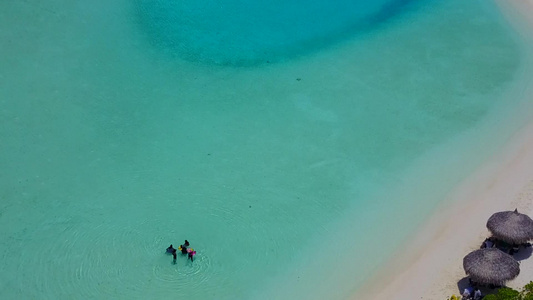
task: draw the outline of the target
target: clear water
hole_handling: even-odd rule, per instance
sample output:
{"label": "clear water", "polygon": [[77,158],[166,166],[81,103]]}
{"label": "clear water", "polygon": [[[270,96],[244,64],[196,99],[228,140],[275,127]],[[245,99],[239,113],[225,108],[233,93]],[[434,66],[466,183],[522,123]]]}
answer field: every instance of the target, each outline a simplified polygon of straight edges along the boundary
{"label": "clear water", "polygon": [[151,42],[158,47],[166,47],[171,53],[190,60],[214,63],[225,65],[251,65],[282,60],[326,47],[330,44],[354,34],[374,29],[382,23],[406,12],[414,5],[412,0],[391,0],[357,1],[341,0],[334,3],[326,1],[246,1],[237,0],[193,2],[189,1],[141,0],[137,2],[138,16],[143,29],[149,32]]}
{"label": "clear water", "polygon": [[[0,299],[95,299],[116,298],[161,299],[179,298],[196,299],[283,299],[344,298],[352,292],[386,259],[460,177],[438,183],[443,175],[434,170],[436,179],[423,186],[436,192],[429,198],[414,194],[403,197],[383,193],[391,187],[417,186],[404,178],[418,166],[419,157],[435,152],[445,143],[481,124],[502,104],[501,93],[516,80],[524,51],[493,5],[484,1],[411,2],[340,1],[337,7],[319,2],[278,1],[268,6],[234,1],[191,3],[176,1],[50,1],[46,3],[31,0],[0,2],[0,265]],[[163,252],[170,243],[177,245],[187,238],[199,253],[193,264],[178,256],[177,265]],[[477,140],[472,140],[451,152],[439,154],[443,161],[465,149],[476,148]],[[518,100],[506,99],[505,106],[519,106]],[[477,135],[489,136],[489,129],[480,128]],[[492,149],[488,146],[475,154],[480,157]],[[374,247],[385,239],[389,247]],[[475,165],[460,171],[467,174]]]}

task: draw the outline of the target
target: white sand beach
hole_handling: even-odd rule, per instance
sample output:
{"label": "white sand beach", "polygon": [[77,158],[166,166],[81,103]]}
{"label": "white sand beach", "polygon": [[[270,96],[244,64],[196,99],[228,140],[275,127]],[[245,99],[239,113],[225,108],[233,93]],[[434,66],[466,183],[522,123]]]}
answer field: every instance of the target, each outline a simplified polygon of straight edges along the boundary
{"label": "white sand beach", "polygon": [[[479,248],[482,243],[490,234],[486,227],[487,220],[494,212],[517,209],[522,213],[533,216],[533,122],[530,122],[511,138],[500,153],[495,155],[447,197],[448,198],[427,223],[403,249],[401,254],[396,256],[374,275],[373,279],[355,295],[353,299],[448,299],[452,294],[459,295],[461,290],[466,283],[462,262],[465,255]],[[527,17],[516,22],[523,25],[533,20],[533,0],[522,0],[509,3],[498,2],[506,15],[513,16],[521,15]],[[533,256],[520,261],[520,275],[512,281],[508,282],[507,286],[518,289],[533,280]],[[525,91],[520,92],[521,96],[533,99],[533,90],[530,85]]]}
{"label": "white sand beach", "polygon": [[[513,145],[505,155],[500,155],[501,160],[494,159],[494,163],[488,164],[474,176],[465,182],[449,197],[455,197],[452,201],[464,199],[451,207],[442,207],[413,242],[409,244],[408,248],[373,279],[371,284],[362,290],[354,299],[446,299],[453,294],[459,294],[458,282],[465,277],[462,262],[463,257],[480,246],[489,233],[485,226],[487,220],[494,212],[517,209],[521,212],[529,215],[533,215],[533,123],[514,137],[521,142]],[[520,288],[533,279],[533,257],[520,262],[521,273],[516,279],[508,283],[509,287]]]}

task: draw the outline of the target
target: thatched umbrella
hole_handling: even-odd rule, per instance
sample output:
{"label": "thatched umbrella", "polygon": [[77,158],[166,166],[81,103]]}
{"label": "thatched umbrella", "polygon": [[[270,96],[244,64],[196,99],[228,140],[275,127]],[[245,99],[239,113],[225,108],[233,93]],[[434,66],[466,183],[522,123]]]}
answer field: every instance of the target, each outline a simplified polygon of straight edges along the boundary
{"label": "thatched umbrella", "polygon": [[482,284],[504,285],[505,282],[514,278],[518,275],[520,271],[518,262],[511,256],[495,248],[486,248],[473,251],[464,257],[463,262],[463,267],[466,273],[474,282]]}
{"label": "thatched umbrella", "polygon": [[529,216],[519,213],[515,208],[515,211],[506,211],[493,214],[489,219],[487,223],[487,228],[490,230],[494,237],[510,244],[521,244],[533,240],[533,221]]}

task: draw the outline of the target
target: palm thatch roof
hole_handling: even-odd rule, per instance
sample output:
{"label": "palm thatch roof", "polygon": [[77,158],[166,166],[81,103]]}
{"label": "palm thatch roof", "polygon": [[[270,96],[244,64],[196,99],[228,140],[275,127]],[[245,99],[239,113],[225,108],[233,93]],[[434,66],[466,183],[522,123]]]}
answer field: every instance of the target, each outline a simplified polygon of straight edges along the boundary
{"label": "palm thatch roof", "polygon": [[493,214],[489,219],[487,223],[487,228],[490,230],[494,237],[510,244],[521,244],[533,240],[533,221],[529,216],[519,213],[515,208],[515,211],[506,211]]}
{"label": "palm thatch roof", "polygon": [[519,264],[513,257],[495,248],[486,248],[473,251],[464,257],[463,262],[463,267],[467,275],[475,282],[482,284],[504,285],[506,281],[513,279],[520,273]]}

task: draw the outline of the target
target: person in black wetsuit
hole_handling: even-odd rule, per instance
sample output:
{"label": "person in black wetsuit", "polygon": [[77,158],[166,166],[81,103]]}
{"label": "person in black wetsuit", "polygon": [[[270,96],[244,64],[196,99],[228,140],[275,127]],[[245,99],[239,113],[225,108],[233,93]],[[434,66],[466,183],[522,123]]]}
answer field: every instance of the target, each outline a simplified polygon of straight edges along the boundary
{"label": "person in black wetsuit", "polygon": [[172,244],[166,249],[166,253],[171,254],[172,254],[173,258],[173,262],[175,263],[176,262],[177,254],[177,249],[174,248]]}
{"label": "person in black wetsuit", "polygon": [[182,254],[186,254],[188,253],[187,250],[187,246],[188,248],[190,244],[189,244],[188,240],[185,240],[184,244],[182,245],[181,246],[181,252]]}
{"label": "person in black wetsuit", "polygon": [[166,250],[166,253],[172,253],[176,251],[175,247],[174,249],[172,243]]}

